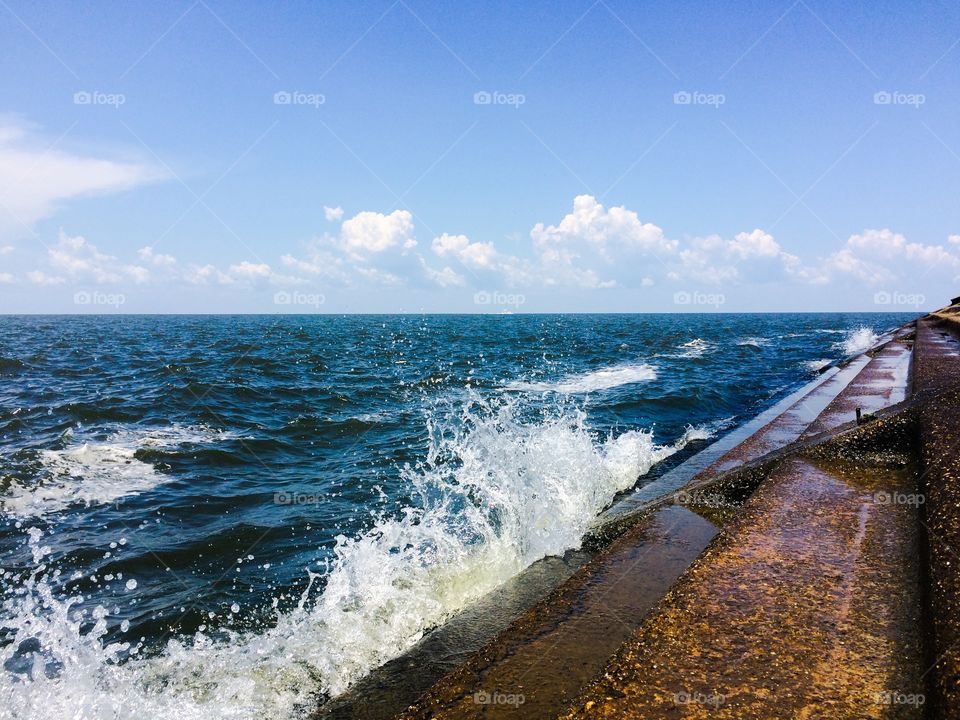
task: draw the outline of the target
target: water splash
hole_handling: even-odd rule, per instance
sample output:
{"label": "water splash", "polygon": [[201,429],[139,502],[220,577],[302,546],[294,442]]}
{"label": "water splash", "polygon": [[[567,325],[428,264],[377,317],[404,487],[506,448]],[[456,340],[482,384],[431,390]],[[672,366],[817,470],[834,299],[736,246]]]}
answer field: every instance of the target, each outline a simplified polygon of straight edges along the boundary
{"label": "water splash", "polygon": [[877,343],[878,337],[874,331],[867,327],[860,327],[849,331],[844,339],[836,344],[837,348],[843,351],[845,355],[854,355],[862,353],[868,350]]}
{"label": "water splash", "polygon": [[276,616],[274,625],[255,632],[222,631],[215,637],[203,633],[172,639],[151,657],[142,657],[140,647],[103,642],[110,616],[102,606],[84,611],[82,598],[55,597],[56,573],[45,564],[39,529],[29,530],[35,565],[27,582],[6,593],[4,624],[15,637],[0,653],[3,663],[2,692],[14,717],[136,718],[147,717],[193,718],[306,717],[321,697],[342,693],[355,680],[414,645],[425,633],[540,558],[576,548],[595,516],[650,468],[692,441],[708,438],[711,430],[690,427],[674,445],[657,445],[650,432],[634,431],[599,438],[589,430],[584,412],[563,407],[533,420],[524,419],[515,398],[495,403],[473,400],[456,418],[434,417],[429,421],[430,449],[422,463],[402,469],[414,501],[397,515],[379,517],[372,528],[356,538],[338,537],[333,565],[323,578],[313,573],[296,609]]}

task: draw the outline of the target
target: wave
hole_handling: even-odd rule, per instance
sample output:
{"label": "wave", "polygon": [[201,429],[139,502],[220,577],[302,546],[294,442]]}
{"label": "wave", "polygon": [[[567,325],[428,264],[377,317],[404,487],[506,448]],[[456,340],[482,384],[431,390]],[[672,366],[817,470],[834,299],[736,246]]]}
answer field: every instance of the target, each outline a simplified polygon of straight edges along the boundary
{"label": "wave", "polygon": [[683,358],[698,358],[703,356],[708,350],[712,350],[713,346],[708,342],[700,338],[697,338],[686,343],[681,344],[678,348],[681,352],[674,357]]}
{"label": "wave", "polygon": [[803,364],[806,369],[811,372],[818,372],[824,368],[831,364],[832,360],[828,359],[817,359],[806,361]]}
{"label": "wave", "polygon": [[[454,420],[430,420],[430,449],[423,463],[402,470],[414,501],[397,516],[380,516],[370,530],[355,538],[338,537],[322,591],[317,591],[322,577],[313,573],[296,609],[278,614],[272,627],[242,634],[229,629],[170,640],[158,656],[141,657],[141,647],[104,641],[113,619],[105,608],[81,609],[83,600],[55,598],[47,579],[39,530],[30,528],[35,569],[21,591],[4,602],[13,640],[0,650],[0,666],[37,668],[31,679],[4,674],[2,692],[15,717],[139,718],[306,717],[315,709],[319,698],[341,694],[352,682],[413,646],[424,634],[539,559],[576,548],[596,515],[654,465],[692,441],[709,437],[710,429],[690,428],[674,444],[658,445],[650,432],[634,431],[598,438],[589,430],[584,413],[561,408],[537,422],[523,422],[514,397],[493,405],[477,400]],[[14,657],[24,647],[40,648],[43,659]]]}
{"label": "wave", "polygon": [[767,338],[753,337],[741,338],[736,343],[737,346],[748,346],[760,348],[769,345],[771,341]]}
{"label": "wave", "polygon": [[13,479],[0,503],[7,514],[19,518],[38,518],[63,511],[75,505],[93,506],[106,504],[145,492],[168,480],[169,476],[157,471],[154,465],[137,458],[138,451],[153,449],[166,449],[185,445],[204,444],[228,438],[233,434],[202,426],[171,425],[159,428],[119,428],[105,439],[77,443],[72,431],[63,436],[67,446],[60,449],[39,451],[38,459],[42,468],[38,482],[27,485]]}
{"label": "wave", "polygon": [[552,392],[564,394],[580,394],[615,388],[624,385],[652,381],[658,377],[655,367],[645,364],[637,364],[621,365],[571,376],[556,382],[539,382],[517,381],[507,384],[507,389],[534,392]]}
{"label": "wave", "polygon": [[843,351],[845,355],[854,355],[862,353],[868,350],[876,344],[878,340],[878,336],[869,328],[865,327],[862,327],[847,331],[846,337],[841,341],[834,344],[836,348]]}

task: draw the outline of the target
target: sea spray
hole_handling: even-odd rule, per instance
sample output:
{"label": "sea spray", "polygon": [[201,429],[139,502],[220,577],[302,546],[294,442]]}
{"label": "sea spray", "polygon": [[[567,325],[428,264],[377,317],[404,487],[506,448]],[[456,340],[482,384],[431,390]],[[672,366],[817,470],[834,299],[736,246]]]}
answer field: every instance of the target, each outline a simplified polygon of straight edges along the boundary
{"label": "sea spray", "polygon": [[878,337],[874,331],[866,327],[861,327],[848,331],[846,337],[835,346],[839,349],[843,351],[845,355],[854,355],[862,353],[868,350],[877,343]]}
{"label": "sea spray", "polygon": [[594,516],[654,465],[694,439],[705,439],[710,431],[691,428],[673,445],[656,445],[650,432],[632,431],[598,437],[589,429],[584,412],[562,404],[534,419],[523,417],[518,397],[497,402],[471,401],[454,420],[443,415],[430,419],[430,447],[422,462],[402,468],[412,501],[400,513],[380,516],[369,530],[356,537],[338,536],[330,569],[322,578],[313,573],[296,609],[276,615],[274,624],[257,632],[238,633],[228,629],[171,639],[147,658],[138,646],[106,643],[107,627],[117,622],[104,607],[85,608],[83,597],[58,598],[56,571],[47,564],[40,529],[28,529],[34,565],[25,584],[7,588],[4,625],[14,640],[2,649],[4,712],[25,720],[53,717],[98,718],[196,718],[295,717],[308,715],[322,697],[336,695],[372,669],[410,648],[429,630],[542,557],[576,548]]}

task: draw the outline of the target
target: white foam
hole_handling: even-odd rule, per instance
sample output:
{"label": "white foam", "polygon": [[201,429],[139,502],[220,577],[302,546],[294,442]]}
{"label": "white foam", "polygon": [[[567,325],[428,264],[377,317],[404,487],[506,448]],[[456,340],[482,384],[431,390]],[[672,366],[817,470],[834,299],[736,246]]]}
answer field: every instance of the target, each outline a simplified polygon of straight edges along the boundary
{"label": "white foam", "polygon": [[736,345],[741,346],[763,347],[770,344],[770,340],[766,338],[754,337],[741,338],[736,343]]}
{"label": "white foam", "polygon": [[[4,673],[0,689],[7,711],[25,720],[54,717],[93,719],[306,717],[315,707],[319,693],[340,694],[352,682],[412,646],[429,630],[540,558],[576,548],[594,517],[642,474],[692,440],[706,438],[707,431],[691,427],[675,445],[656,445],[650,432],[633,431],[598,439],[589,431],[583,412],[563,412],[534,423],[521,422],[514,401],[462,414],[460,423],[430,423],[431,450],[422,465],[403,471],[416,502],[398,517],[382,517],[362,537],[337,539],[334,562],[322,593],[312,602],[309,587],[295,610],[278,616],[274,627],[217,641],[199,632],[193,639],[170,640],[159,656],[117,662],[123,646],[103,646],[107,615],[103,608],[89,610],[97,625],[82,635],[74,601],[55,598],[44,580],[40,557],[30,583],[4,605],[16,638],[0,650],[0,668],[24,640],[36,636],[48,657],[61,665],[59,672],[48,678],[37,663],[32,680],[24,682]],[[31,536],[31,547],[39,546],[39,536]]]}
{"label": "white foam", "polygon": [[694,340],[681,344],[678,348],[681,352],[674,357],[687,358],[698,358],[702,356],[709,350],[714,349],[712,344],[700,338],[695,338]]}
{"label": "white foam", "polygon": [[862,353],[868,350],[878,342],[878,337],[870,328],[864,327],[859,328],[847,331],[846,337],[841,341],[835,344],[836,348],[841,350],[847,355],[854,355]]}
{"label": "white foam", "polygon": [[804,367],[811,372],[817,372],[830,364],[833,361],[829,359],[816,359],[803,362]]}
{"label": "white foam", "polygon": [[537,382],[517,381],[507,384],[508,389],[535,392],[552,392],[564,394],[575,394],[586,393],[609,389],[625,385],[651,381],[657,378],[656,368],[644,363],[620,365],[571,376],[556,382]]}
{"label": "white foam", "polygon": [[166,481],[169,477],[156,470],[154,466],[135,457],[136,451],[146,448],[166,448],[180,445],[212,442],[233,435],[202,426],[171,425],[163,428],[120,428],[104,440],[76,441],[72,432],[65,437],[68,444],[62,449],[40,451],[38,458],[43,468],[38,482],[27,485],[12,480],[5,496],[0,497],[4,511],[9,515],[20,518],[39,517],[63,511],[74,505],[102,505],[147,491]]}

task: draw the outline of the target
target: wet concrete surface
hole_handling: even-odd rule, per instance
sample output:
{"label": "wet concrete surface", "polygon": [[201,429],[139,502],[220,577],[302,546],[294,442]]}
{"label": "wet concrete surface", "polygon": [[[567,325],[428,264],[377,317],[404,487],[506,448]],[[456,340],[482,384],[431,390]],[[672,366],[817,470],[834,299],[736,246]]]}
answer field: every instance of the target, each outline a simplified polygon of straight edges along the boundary
{"label": "wet concrete surface", "polygon": [[620,649],[599,678],[569,709],[567,718],[866,718],[923,717],[922,643],[920,633],[921,599],[917,505],[891,501],[916,494],[912,471],[904,468],[864,468],[862,464],[795,458],[781,464],[725,532],[689,570],[631,640]]}
{"label": "wet concrete surface", "polygon": [[899,340],[894,340],[885,345],[856,376],[839,396],[835,398],[803,433],[801,437],[808,437],[834,429],[845,423],[855,420],[857,408],[866,416],[903,401],[906,396],[911,355],[911,346]]}
{"label": "wet concrete surface", "polygon": [[445,677],[401,717],[410,719],[441,718],[554,718],[572,702],[582,688],[601,670],[611,654],[639,628],[644,617],[717,533],[716,526],[684,507],[670,505],[660,509],[615,541],[603,554],[584,567],[457,670]]}

